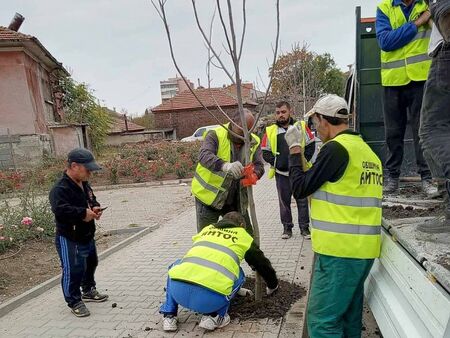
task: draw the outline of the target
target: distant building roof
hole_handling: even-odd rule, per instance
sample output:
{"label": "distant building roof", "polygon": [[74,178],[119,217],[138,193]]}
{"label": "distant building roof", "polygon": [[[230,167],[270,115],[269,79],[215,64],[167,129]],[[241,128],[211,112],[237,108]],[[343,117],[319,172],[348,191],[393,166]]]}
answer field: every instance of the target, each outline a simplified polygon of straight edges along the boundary
{"label": "distant building roof", "polygon": [[109,130],[109,134],[117,134],[122,133],[135,132],[144,131],[145,127],[141,126],[130,121],[125,122],[124,118],[121,118],[113,117],[113,124],[110,131]]}
{"label": "distant building roof", "polygon": [[23,47],[31,52],[40,60],[47,66],[51,69],[58,68],[62,70],[66,75],[70,75],[67,70],[63,67],[62,63],[58,62],[51,54],[41,43],[36,37],[22,33],[14,31],[0,25],[0,50],[2,46],[3,47]]}
{"label": "distant building roof", "polygon": [[[229,90],[221,88],[198,88],[193,91],[207,108],[213,108],[217,106],[224,107],[237,106],[237,101],[233,94]],[[178,110],[185,110],[202,108],[202,107],[190,90],[185,90],[175,96],[152,109],[152,112],[156,113],[160,112]],[[256,106],[257,103],[244,97],[244,104]]]}

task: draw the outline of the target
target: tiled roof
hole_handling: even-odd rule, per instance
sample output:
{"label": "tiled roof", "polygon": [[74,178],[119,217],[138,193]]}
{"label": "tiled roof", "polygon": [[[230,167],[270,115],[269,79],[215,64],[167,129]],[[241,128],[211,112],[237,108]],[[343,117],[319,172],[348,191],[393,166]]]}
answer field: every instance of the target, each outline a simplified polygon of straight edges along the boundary
{"label": "tiled roof", "polygon": [[120,133],[133,132],[144,131],[145,127],[136,124],[130,121],[127,121],[128,130],[127,130],[124,119],[122,118],[113,118],[113,124],[111,129],[109,133],[111,134]]}
{"label": "tiled roof", "polygon": [[15,41],[22,40],[28,40],[33,38],[33,36],[14,31],[2,26],[0,26],[0,40],[17,40]]}
{"label": "tiled roof", "polygon": [[[202,88],[200,89],[195,89],[194,92],[205,106],[209,108],[216,107],[216,104],[222,107],[233,106],[237,106],[237,101],[229,90],[221,88]],[[174,97],[164,102],[158,106],[152,109],[152,112],[158,112],[178,110],[185,110],[201,108],[202,107],[192,93],[188,89],[178,94]],[[244,104],[247,104],[256,106],[258,104],[248,99],[244,99]]]}

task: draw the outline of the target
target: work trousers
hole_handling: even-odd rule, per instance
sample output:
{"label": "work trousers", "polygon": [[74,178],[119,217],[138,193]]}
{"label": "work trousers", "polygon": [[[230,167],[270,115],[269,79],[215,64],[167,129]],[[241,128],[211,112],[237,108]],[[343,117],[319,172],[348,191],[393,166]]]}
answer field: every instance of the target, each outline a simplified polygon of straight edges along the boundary
{"label": "work trousers", "polygon": [[[199,232],[205,227],[214,223],[218,221],[220,216],[224,216],[226,213],[234,211],[239,211],[239,207],[230,205],[226,205],[221,209],[216,209],[211,207],[204,204],[196,198],[195,200],[197,223],[197,231]],[[253,232],[252,226],[248,212],[248,210],[244,210],[246,211],[242,213],[246,222],[246,231],[252,236]]]}
{"label": "work trousers", "polygon": [[425,87],[421,116],[419,133],[421,144],[424,150],[425,156],[429,163],[435,177],[444,177],[450,181],[450,42],[442,45],[437,54],[433,57],[429,74]]}
{"label": "work trousers", "polygon": [[411,127],[414,145],[416,162],[419,174],[422,179],[431,179],[431,174],[423,155],[423,150],[419,143],[419,135],[420,113],[422,104],[423,90],[424,82],[411,82],[404,86],[400,86],[384,87],[383,106],[386,144],[388,153],[385,164],[388,176],[395,179],[400,176],[404,152],[404,138],[408,119]]}
{"label": "work trousers", "polygon": [[310,338],[357,338],[361,337],[363,304],[364,294],[364,282],[369,273],[374,261],[373,259],[360,259],[344,258],[328,256],[315,253],[316,256],[307,309],[307,325]]}
{"label": "work trousers", "polygon": [[[279,205],[281,222],[285,229],[291,230],[293,227],[293,223],[291,207],[292,193],[289,177],[276,173],[275,175],[276,185],[278,193]],[[298,222],[300,229],[308,229],[310,220],[309,215],[309,211],[307,198],[303,198],[301,199],[296,199],[296,202],[298,214]]]}
{"label": "work trousers", "polygon": [[[160,313],[167,315],[171,315],[176,316],[178,311],[178,305],[202,314],[215,316],[217,314],[224,317],[227,314],[231,300],[242,286],[245,281],[245,276],[241,267],[240,269],[240,273],[238,278],[233,285],[233,289],[230,295],[226,296],[199,285],[177,280],[173,280],[169,277],[167,278],[166,293],[166,301],[160,306]],[[178,260],[168,267],[170,268],[174,265],[179,264],[182,260]]]}
{"label": "work trousers", "polygon": [[55,238],[55,243],[56,249],[60,258],[62,270],[62,276],[61,283],[64,297],[69,307],[72,307],[81,301],[81,295],[80,286],[84,293],[90,291],[96,284],[94,278],[95,271],[98,264],[98,260],[95,242],[94,239],[85,244],[78,243],[70,240],[63,236],[57,235]]}

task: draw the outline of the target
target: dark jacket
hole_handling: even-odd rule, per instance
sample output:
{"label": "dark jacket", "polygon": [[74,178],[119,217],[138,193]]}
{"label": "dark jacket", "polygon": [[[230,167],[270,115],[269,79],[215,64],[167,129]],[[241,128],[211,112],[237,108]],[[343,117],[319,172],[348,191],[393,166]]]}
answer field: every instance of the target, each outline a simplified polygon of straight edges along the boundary
{"label": "dark jacket", "polygon": [[[276,165],[276,169],[280,171],[287,172],[289,171],[289,148],[286,142],[285,137],[285,133],[277,133],[277,150],[278,154],[275,164],[275,157],[271,150],[264,149],[268,141],[266,132],[263,137],[262,146],[262,154],[264,161],[268,163],[272,166]],[[310,141],[312,142],[308,142],[304,150],[304,154],[307,161],[308,161],[313,157],[315,149],[315,141]],[[297,121],[291,117],[288,125],[293,125]],[[278,127],[283,128],[279,123],[275,123]]]}
{"label": "dark jacket", "polygon": [[87,182],[83,182],[83,190],[65,173],[62,178],[57,181],[49,193],[49,197],[52,210],[55,215],[56,225],[56,234],[63,236],[70,240],[82,243],[86,243],[93,239],[95,234],[95,221],[85,222],[83,220],[86,216],[86,209],[101,205],[97,201],[92,189]]}
{"label": "dark jacket", "polygon": [[[245,260],[253,270],[255,270],[262,276],[266,283],[269,288],[274,289],[278,285],[278,281],[275,270],[273,268],[269,259],[265,257],[265,256],[261,249],[253,241],[250,248],[246,253],[244,258]],[[229,220],[222,220],[215,224],[215,228],[234,228],[240,226],[235,223]]]}
{"label": "dark jacket", "polygon": [[[199,162],[205,167],[213,171],[220,171],[225,162],[217,156],[219,145],[218,137],[215,131],[211,130],[207,134],[202,144],[199,154]],[[248,203],[247,189],[242,189],[239,178],[238,180],[233,180],[228,190],[228,193],[226,197],[225,206],[230,206],[236,210],[242,211],[247,209]],[[258,146],[254,155],[252,163],[254,164],[256,174],[259,179],[264,175],[264,164],[260,146]],[[243,151],[243,146],[239,147],[235,144],[231,142],[231,162],[239,161],[243,164],[245,155]]]}

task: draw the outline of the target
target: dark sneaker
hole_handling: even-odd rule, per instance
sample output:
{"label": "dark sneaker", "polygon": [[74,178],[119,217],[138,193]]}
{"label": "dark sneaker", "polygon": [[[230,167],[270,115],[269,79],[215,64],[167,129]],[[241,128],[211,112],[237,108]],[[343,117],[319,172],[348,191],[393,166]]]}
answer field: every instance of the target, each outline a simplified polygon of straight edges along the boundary
{"label": "dark sneaker", "polygon": [[71,311],[75,316],[80,317],[86,317],[90,315],[90,313],[89,311],[83,302],[79,302],[71,308]]}
{"label": "dark sneaker", "polygon": [[82,300],[89,302],[103,302],[107,300],[108,299],[108,295],[104,294],[100,294],[96,289],[97,288],[92,288],[89,292],[83,293],[82,294]]}
{"label": "dark sneaker", "polygon": [[288,239],[292,237],[292,229],[285,229],[281,237],[283,239]]}
{"label": "dark sneaker", "polygon": [[306,239],[311,239],[311,236],[310,231],[307,227],[306,229],[300,229],[301,235]]}
{"label": "dark sneaker", "polygon": [[388,194],[394,194],[398,192],[399,188],[399,179],[397,178],[388,178],[387,177],[386,182],[383,188],[383,193]]}

